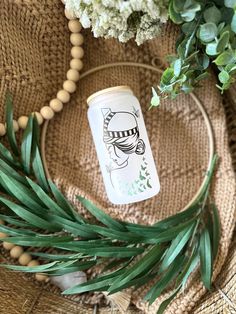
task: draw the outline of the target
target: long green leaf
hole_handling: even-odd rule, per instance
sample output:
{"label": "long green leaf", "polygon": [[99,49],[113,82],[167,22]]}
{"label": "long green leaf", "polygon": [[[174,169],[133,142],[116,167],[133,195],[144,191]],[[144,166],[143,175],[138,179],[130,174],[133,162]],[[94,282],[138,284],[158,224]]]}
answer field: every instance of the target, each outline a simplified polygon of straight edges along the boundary
{"label": "long green leaf", "polygon": [[182,231],[179,234],[172,242],[168,250],[167,251],[165,256],[162,262],[160,269],[160,271],[162,271],[166,270],[169,266],[181,252],[187,243],[189,239],[192,234],[195,224],[191,224],[193,225],[190,225]]}
{"label": "long green leaf", "polygon": [[201,191],[201,192],[198,197],[195,201],[193,205],[194,205],[200,202],[202,198],[204,198],[206,193],[209,188],[210,183],[212,179],[215,168],[218,158],[219,157],[215,154],[211,162],[210,168],[207,174],[206,173],[207,179]]}
{"label": "long green leaf", "polygon": [[0,156],[10,165],[18,169],[21,169],[22,168],[20,163],[19,162],[5,146],[1,143],[0,144]]}
{"label": "long green leaf", "polygon": [[[7,234],[7,238],[10,234],[10,236],[26,236],[24,235],[33,236],[37,234],[34,231],[25,229],[15,229],[15,228],[4,225],[0,225],[0,232],[3,232]],[[1,238],[0,240],[2,240]],[[5,239],[4,240],[5,242]]]}
{"label": "long green leaf", "polygon": [[174,227],[173,226],[170,233],[169,230],[162,230],[158,232],[156,230],[154,231],[149,230],[149,232],[143,232],[142,231],[141,236],[136,233],[118,231],[113,229],[113,230],[98,226],[94,225],[92,227],[94,231],[98,233],[111,239],[133,243],[156,244],[161,243],[168,242],[172,240],[183,230],[187,227],[191,226],[195,220],[195,217],[190,220],[185,222]]}
{"label": "long green leaf", "polygon": [[186,252],[186,254],[184,260],[184,264],[182,268],[181,273],[177,276],[176,280],[175,285],[177,288],[180,284],[184,289],[184,286],[189,276],[193,271],[197,265],[196,262],[196,257],[198,262],[199,262],[199,257],[198,242],[197,245],[194,246],[189,256],[189,252]]}
{"label": "long green leaf", "polygon": [[81,225],[80,223],[69,220],[53,214],[51,215],[47,215],[51,218],[51,222],[61,226],[63,229],[64,230],[74,235],[75,236],[80,236],[80,237],[89,239],[98,238],[98,236],[94,231],[91,225]]}
{"label": "long green leaf", "polygon": [[[154,279],[157,275],[157,273],[149,273],[147,274],[138,276],[137,278],[131,280],[126,282],[122,285],[119,286],[119,288],[111,290],[113,291],[109,293],[109,295],[130,287],[135,286],[135,289],[137,289],[141,286],[145,285],[146,284],[150,281]],[[109,292],[111,288],[109,288],[108,290]]]}
{"label": "long green leaf", "polygon": [[213,219],[213,236],[212,251],[212,255],[213,261],[214,261],[217,255],[219,246],[220,238],[220,222],[219,215],[217,207],[213,204],[212,203]]}
{"label": "long green leaf", "polygon": [[132,256],[131,258],[127,259],[114,259],[112,260],[106,265],[105,266],[102,270],[102,272],[105,272],[114,268],[118,267],[119,265],[123,265],[127,266],[132,262],[133,258]]}
{"label": "long green leaf", "polygon": [[0,172],[0,191],[4,193],[5,194],[9,195],[10,196],[12,195],[11,191],[4,180],[1,175],[1,169]]}
{"label": "long green leaf", "polygon": [[[191,226],[195,220],[197,218],[195,218],[190,219],[190,220],[178,225],[171,228],[171,232],[168,230],[166,230],[162,232],[155,236],[156,237],[152,239],[152,243],[162,243],[167,242],[172,240],[183,230],[187,227]],[[149,241],[151,242],[151,238]]]}
{"label": "long green leaf", "polygon": [[6,131],[9,142],[10,145],[13,152],[16,156],[19,156],[19,152],[17,144],[14,130],[13,125],[13,109],[12,100],[12,96],[8,93],[6,96]]}
{"label": "long green leaf", "polygon": [[93,250],[94,248],[101,247],[108,247],[112,246],[115,248],[119,248],[119,246],[113,246],[113,242],[107,239],[97,239],[93,240],[75,240],[72,242],[68,243],[65,245],[63,245],[67,248],[64,250],[73,250],[74,248],[78,249],[78,247],[81,248]]}
{"label": "long green leaf", "polygon": [[151,250],[137,262],[124,272],[117,280],[113,282],[111,288],[110,286],[109,292],[112,293],[118,291],[119,288],[124,285],[128,282],[137,277],[144,272],[144,273],[150,271],[150,270],[154,265],[158,263],[163,254],[164,250],[160,245],[155,245],[154,247],[150,249]]}
{"label": "long green leaf", "polygon": [[72,238],[68,236],[60,236],[53,235],[55,236],[27,236],[11,237],[4,239],[8,242],[13,243],[19,245],[25,246],[40,247],[50,247],[54,245],[60,245],[60,243],[66,243],[72,240]]}
{"label": "long green leaf", "polygon": [[111,239],[127,242],[138,243],[144,242],[147,243],[144,241],[142,241],[142,235],[138,235],[127,231],[127,232],[118,231],[113,229],[110,229],[103,227],[95,225],[93,225],[92,228],[93,231],[101,235]]}
{"label": "long green leaf", "polygon": [[34,146],[33,144],[32,161],[32,166],[35,177],[38,183],[44,191],[48,192],[49,191],[48,182],[45,173],[39,150],[38,146],[35,144]]}
{"label": "long green leaf", "polygon": [[197,203],[197,205],[190,206],[189,208],[182,212],[180,212],[161,221],[156,223],[154,226],[157,227],[165,228],[169,228],[185,221],[185,220],[189,220],[199,214],[200,207]]}
{"label": "long green leaf", "polygon": [[71,261],[67,262],[53,262],[46,264],[43,265],[30,267],[30,266],[11,265],[7,265],[3,264],[3,265],[0,264],[0,265],[5,267],[12,270],[26,272],[31,273],[40,272],[40,273],[58,270],[59,269],[65,268],[68,266],[69,266],[76,262],[74,261]]}
{"label": "long green leaf", "polygon": [[40,135],[38,122],[36,117],[34,116],[33,115],[32,138],[32,166],[34,175],[39,185],[41,186],[44,191],[49,192],[48,181],[46,177],[46,176],[42,160],[39,148],[40,143],[39,142]]}
{"label": "long green leaf", "polygon": [[[162,227],[157,225],[148,226],[138,225],[134,225],[130,224],[126,225],[127,230],[140,235],[141,234],[146,239],[147,237],[148,241],[145,243],[156,244],[154,243],[159,243],[159,239],[161,242],[165,241],[169,241],[176,237],[181,230],[182,230],[190,224],[197,219],[197,213],[195,208],[194,210],[192,211],[196,213],[196,218],[194,215],[190,215],[188,220],[184,221],[186,220],[181,218],[179,222],[177,218],[176,224],[172,221],[170,225],[169,224],[167,229],[167,223],[163,223]],[[174,232],[170,234],[169,229],[170,227],[172,231]]]}
{"label": "long green leaf", "polygon": [[84,245],[80,245],[79,241],[78,241],[74,243],[69,243],[52,245],[55,247],[60,249],[83,253],[90,256],[109,257],[114,258],[123,258],[132,257],[143,253],[144,250],[141,248],[120,247],[118,246],[100,246],[94,247],[92,248],[88,246],[86,248]]}
{"label": "long green leaf", "polygon": [[150,226],[146,226],[129,223],[124,222],[125,225],[127,229],[133,231],[134,233],[136,229],[137,232],[159,232],[164,230],[162,229],[166,229],[177,225],[180,223],[182,223],[186,220],[192,219],[193,217],[198,215],[200,208],[201,207],[197,204],[195,205],[190,207],[184,211],[176,214],[156,223],[155,224]]}
{"label": "long green leaf", "polygon": [[33,123],[33,119],[32,115],[31,115],[28,120],[28,122],[25,130],[23,134],[23,137],[21,147],[21,158],[24,172],[28,175],[30,174],[31,163],[31,159],[32,141]]}
{"label": "long green leaf", "polygon": [[61,229],[57,227],[59,226],[53,225],[45,219],[44,219],[37,215],[24,208],[23,206],[20,206],[0,196],[0,202],[1,202],[9,208],[18,216],[24,220],[28,222],[36,227],[49,231],[58,231]]}
{"label": "long green leaf", "polygon": [[80,196],[77,196],[77,197],[82,204],[96,219],[112,229],[118,230],[125,231],[125,227],[119,222],[113,219],[108,215],[106,214],[92,203],[88,200]]}
{"label": "long green leaf", "polygon": [[201,272],[201,277],[204,284],[207,289],[210,290],[211,288],[212,265],[212,259],[211,246],[209,233],[207,229],[204,229],[202,232],[200,239],[200,252]]}
{"label": "long green leaf", "polygon": [[38,197],[50,211],[58,215],[60,214],[63,217],[68,218],[70,219],[71,217],[46,194],[43,189],[29,178],[27,178],[27,180],[32,189]]}
{"label": "long green leaf", "polygon": [[102,291],[106,291],[109,286],[115,278],[120,275],[123,271],[124,270],[117,270],[107,275],[101,276],[84,283],[75,286],[64,291],[62,294],[67,295],[73,294],[77,294],[92,291],[97,291],[103,289],[105,289]]}
{"label": "long green leaf", "polygon": [[181,288],[181,286],[179,287],[173,291],[169,297],[161,303],[161,304],[159,308],[156,313],[157,314],[163,314],[167,307],[175,297],[177,295]]}
{"label": "long green leaf", "polygon": [[182,283],[182,287],[185,288],[185,286],[189,277],[191,274],[196,268],[199,263],[200,260],[199,255],[195,254],[191,260],[191,263],[190,263],[188,268],[184,276],[183,277]]}
{"label": "long green leaf", "polygon": [[18,271],[33,272],[31,273],[38,272],[42,272],[46,269],[50,269],[49,268],[54,266],[59,262],[55,261],[47,264],[36,266],[24,266],[14,265],[0,264],[0,267],[4,267],[13,270]]}
{"label": "long green leaf", "polygon": [[1,177],[4,182],[4,186],[5,184],[8,189],[10,194],[13,196],[23,204],[34,211],[36,210],[40,211],[44,208],[42,208],[40,199],[28,188],[24,185],[18,181],[13,178],[8,176],[3,172],[0,169],[0,179]]}
{"label": "long green leaf", "polygon": [[0,159],[0,169],[8,176],[10,176],[22,183],[25,184],[27,184],[27,179],[26,181],[25,177],[21,176],[15,169],[2,159]]}
{"label": "long green leaf", "polygon": [[78,253],[74,254],[53,254],[38,252],[30,252],[31,255],[39,257],[44,260],[58,261],[62,261],[75,260],[82,259],[86,257],[86,255]]}
{"label": "long green leaf", "polygon": [[83,271],[91,268],[96,265],[96,261],[95,260],[93,261],[89,261],[81,262],[74,264],[71,266],[64,267],[60,269],[55,270],[51,270],[47,271],[47,270],[45,271],[47,275],[52,276],[61,276],[65,274],[71,273],[79,271]]}
{"label": "long green leaf", "polygon": [[12,225],[20,227],[31,227],[32,225],[23,221],[18,219],[20,217],[7,215],[0,214],[0,219]]}
{"label": "long green leaf", "polygon": [[40,146],[40,130],[37,118],[35,114],[33,112],[33,141],[39,148]]}
{"label": "long green leaf", "polygon": [[67,200],[54,183],[50,180],[48,181],[49,185],[52,192],[59,206],[63,208],[72,218],[74,218],[81,223],[85,223],[85,221],[83,217],[78,213],[75,210],[72,206]]}
{"label": "long green leaf", "polygon": [[181,269],[184,260],[183,256],[180,256],[175,259],[175,260],[170,266],[166,272],[157,282],[150,290],[145,297],[145,300],[148,300],[150,305],[151,304],[156,300],[156,298],[160,296],[160,295],[164,290],[164,289],[168,287],[173,280],[178,274]]}

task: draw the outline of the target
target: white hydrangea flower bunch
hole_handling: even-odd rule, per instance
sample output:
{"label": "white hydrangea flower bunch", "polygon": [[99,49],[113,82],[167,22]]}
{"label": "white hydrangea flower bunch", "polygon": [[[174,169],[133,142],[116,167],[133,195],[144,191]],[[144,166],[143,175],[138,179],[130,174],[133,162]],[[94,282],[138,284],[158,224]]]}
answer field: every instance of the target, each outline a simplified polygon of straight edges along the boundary
{"label": "white hydrangea flower bunch", "polygon": [[95,37],[103,37],[108,38],[115,37],[121,42],[125,42],[134,37],[138,45],[142,44],[146,40],[154,38],[159,34],[162,24],[166,22],[168,18],[168,6],[169,0],[92,0],[65,0],[66,9],[72,12],[79,18],[83,27],[87,28],[91,27]]}

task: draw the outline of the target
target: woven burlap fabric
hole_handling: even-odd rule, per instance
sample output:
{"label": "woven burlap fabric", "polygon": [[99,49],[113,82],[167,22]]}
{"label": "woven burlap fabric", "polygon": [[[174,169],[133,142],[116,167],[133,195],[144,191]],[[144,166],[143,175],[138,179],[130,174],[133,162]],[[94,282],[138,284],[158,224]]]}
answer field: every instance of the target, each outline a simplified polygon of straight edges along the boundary
{"label": "woven burlap fabric", "polygon": [[[175,213],[183,208],[195,193],[203,178],[206,169],[208,154],[208,141],[205,124],[195,104],[190,96],[179,97],[176,101],[165,101],[159,109],[148,111],[150,96],[150,87],[158,82],[160,77],[156,73],[146,70],[129,67],[120,67],[102,71],[85,78],[79,83],[78,90],[64,110],[50,123],[47,138],[46,153],[51,175],[68,197],[86,215],[75,200],[77,194],[85,195],[114,217],[140,223],[149,224]],[[69,67],[70,53],[69,33],[63,11],[63,6],[59,0],[32,1],[22,0],[15,1],[3,0],[0,5],[0,46],[0,73],[1,77],[0,94],[2,105],[7,88],[14,94],[15,110],[15,117],[40,109],[43,105],[47,105],[61,87],[66,72]],[[107,199],[90,131],[88,127],[86,97],[95,91],[106,87],[123,84],[130,85],[141,102],[147,129],[161,181],[161,193],[148,201],[127,206],[113,206]],[[212,190],[212,194],[219,209],[222,226],[222,235],[219,254],[214,269],[214,278],[220,273],[228,252],[234,225],[235,203],[235,179],[232,166],[232,161],[228,146],[228,140],[225,116],[220,94],[216,91],[214,77],[203,84],[205,85],[196,93],[206,108],[214,130],[217,151],[220,159]],[[119,61],[124,61],[165,64],[165,55],[174,51],[174,46],[177,30],[168,24],[162,36],[140,47],[133,42],[123,45],[114,40],[94,39],[89,31],[85,32],[85,45],[84,71],[99,65]],[[197,276],[193,278],[189,289],[183,295],[179,295],[168,309],[168,313],[190,313],[205,291]],[[150,309],[141,299],[144,291],[133,292],[132,300],[144,313],[154,313],[163,298],[167,296],[167,291]],[[48,285],[46,294],[48,299],[52,287]],[[58,313],[62,312],[62,303],[58,302]],[[3,121],[4,109],[1,105],[0,112]],[[96,302],[94,297],[91,302]],[[52,300],[55,294],[51,294]],[[46,309],[42,313],[48,313]]]}

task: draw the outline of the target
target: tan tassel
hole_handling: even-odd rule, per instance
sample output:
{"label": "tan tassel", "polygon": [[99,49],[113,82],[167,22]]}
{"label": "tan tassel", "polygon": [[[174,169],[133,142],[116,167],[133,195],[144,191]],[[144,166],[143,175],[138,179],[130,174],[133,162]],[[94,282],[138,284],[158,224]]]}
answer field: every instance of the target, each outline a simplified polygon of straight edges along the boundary
{"label": "tan tassel", "polygon": [[131,300],[131,294],[130,294],[126,292],[118,292],[110,295],[109,296],[107,292],[103,292],[104,295],[111,304],[116,307],[122,312],[120,313],[127,313],[127,310],[130,304]]}

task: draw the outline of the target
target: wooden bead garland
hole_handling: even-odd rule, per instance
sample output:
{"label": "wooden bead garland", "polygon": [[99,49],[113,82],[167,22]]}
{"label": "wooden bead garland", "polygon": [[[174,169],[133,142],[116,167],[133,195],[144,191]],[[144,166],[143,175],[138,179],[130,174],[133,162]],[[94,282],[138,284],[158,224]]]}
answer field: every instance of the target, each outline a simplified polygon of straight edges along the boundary
{"label": "wooden bead garland", "polygon": [[[44,120],[49,120],[54,117],[55,113],[60,112],[63,108],[63,104],[68,103],[70,99],[70,94],[76,92],[76,83],[80,77],[79,72],[83,67],[83,63],[81,59],[84,55],[84,51],[82,47],[79,47],[83,44],[84,40],[83,36],[80,32],[82,28],[80,23],[77,19],[72,13],[65,9],[65,15],[68,20],[68,27],[71,33],[70,37],[70,41],[73,46],[71,50],[72,58],[70,62],[70,68],[67,72],[66,76],[67,80],[65,80],[63,84],[63,88],[58,92],[56,97],[50,101],[49,106],[43,106],[39,112],[33,112],[37,120],[39,125],[43,124]],[[40,264],[37,260],[33,260],[31,255],[23,250],[25,249],[20,246],[4,241],[3,244],[3,248],[9,251],[12,258],[17,259],[22,266],[26,266],[33,267],[40,265]],[[17,120],[13,120],[13,127],[15,132],[17,132],[21,129],[25,129],[27,125],[28,120],[28,116],[21,116]],[[50,280],[48,276],[40,273],[36,273],[35,276],[36,280],[42,282],[47,282]],[[5,136],[6,132],[6,125],[0,122],[0,137]],[[5,233],[0,231],[0,238],[6,238],[9,236]],[[4,225],[4,221],[0,220],[0,225]],[[65,2],[62,0],[63,4]]]}
{"label": "wooden bead garland", "polygon": [[[67,72],[66,78],[67,78],[63,84],[63,88],[57,94],[56,98],[51,101],[50,102],[49,106],[43,106],[39,112],[34,112],[35,115],[40,126],[44,120],[49,120],[53,118],[55,113],[60,112],[63,108],[63,104],[68,103],[70,99],[70,95],[76,91],[76,86],[75,82],[79,81],[79,72],[83,67],[83,63],[81,59],[84,55],[84,51],[81,45],[83,44],[84,40],[83,36],[80,32],[82,28],[81,24],[77,18],[72,13],[65,9],[65,15],[69,21],[68,22],[68,29],[71,31],[70,40],[72,44],[71,52],[72,58],[70,62],[70,68]],[[21,116],[17,120],[13,120],[13,127],[15,132],[18,132],[19,129],[25,129],[28,121],[28,116]],[[6,134],[6,125],[0,122],[0,138]]]}

